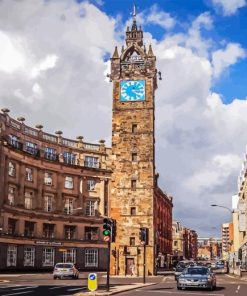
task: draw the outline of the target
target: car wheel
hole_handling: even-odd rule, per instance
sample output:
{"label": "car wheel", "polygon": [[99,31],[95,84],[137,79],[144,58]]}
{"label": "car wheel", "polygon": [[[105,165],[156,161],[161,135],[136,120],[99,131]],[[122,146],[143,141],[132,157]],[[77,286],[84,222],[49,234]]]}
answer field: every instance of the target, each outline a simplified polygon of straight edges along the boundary
{"label": "car wheel", "polygon": [[177,285],[177,290],[182,290],[182,288],[178,286]]}
{"label": "car wheel", "polygon": [[55,276],[53,276],[53,279],[56,280],[58,278]]}

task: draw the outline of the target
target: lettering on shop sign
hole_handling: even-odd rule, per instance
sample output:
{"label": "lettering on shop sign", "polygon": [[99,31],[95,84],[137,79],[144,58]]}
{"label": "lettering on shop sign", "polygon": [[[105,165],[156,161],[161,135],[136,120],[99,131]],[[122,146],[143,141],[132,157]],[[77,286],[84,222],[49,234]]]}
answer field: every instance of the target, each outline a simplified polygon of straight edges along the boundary
{"label": "lettering on shop sign", "polygon": [[41,241],[35,241],[35,244],[40,245],[48,245],[59,246],[64,244],[61,242],[55,242]]}

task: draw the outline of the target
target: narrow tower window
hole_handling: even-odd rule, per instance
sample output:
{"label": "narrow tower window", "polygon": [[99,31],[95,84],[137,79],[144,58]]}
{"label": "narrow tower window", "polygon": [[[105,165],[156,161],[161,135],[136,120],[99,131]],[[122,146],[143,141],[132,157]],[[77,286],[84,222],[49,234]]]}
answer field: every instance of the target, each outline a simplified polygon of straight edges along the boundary
{"label": "narrow tower window", "polygon": [[136,180],[131,180],[131,188],[132,190],[136,190]]}
{"label": "narrow tower window", "polygon": [[135,162],[137,161],[137,153],[132,153],[132,161]]}
{"label": "narrow tower window", "polygon": [[132,124],[132,133],[136,133],[137,131],[137,124]]}

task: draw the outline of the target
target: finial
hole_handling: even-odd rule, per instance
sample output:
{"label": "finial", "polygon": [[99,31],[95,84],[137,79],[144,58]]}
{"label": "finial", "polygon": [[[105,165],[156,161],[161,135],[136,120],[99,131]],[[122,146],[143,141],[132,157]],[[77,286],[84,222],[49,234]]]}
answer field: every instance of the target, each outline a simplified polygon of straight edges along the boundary
{"label": "finial", "polygon": [[132,31],[136,31],[137,30],[136,19],[136,1],[134,0],[133,13],[133,20]]}
{"label": "finial", "polygon": [[149,45],[148,56],[152,57],[153,56],[154,56],[151,44]]}
{"label": "finial", "polygon": [[136,1],[134,0],[133,14],[133,18],[137,17],[136,16]]}
{"label": "finial", "polygon": [[115,46],[115,50],[113,54],[113,58],[119,58],[118,50],[117,46]]}

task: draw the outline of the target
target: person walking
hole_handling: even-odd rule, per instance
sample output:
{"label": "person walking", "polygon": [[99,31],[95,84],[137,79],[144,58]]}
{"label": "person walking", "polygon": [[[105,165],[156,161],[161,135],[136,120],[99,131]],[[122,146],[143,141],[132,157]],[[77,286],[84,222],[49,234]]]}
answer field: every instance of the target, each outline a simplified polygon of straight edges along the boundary
{"label": "person walking", "polygon": [[131,262],[130,267],[131,276],[135,276],[135,267],[133,262],[132,264]]}

